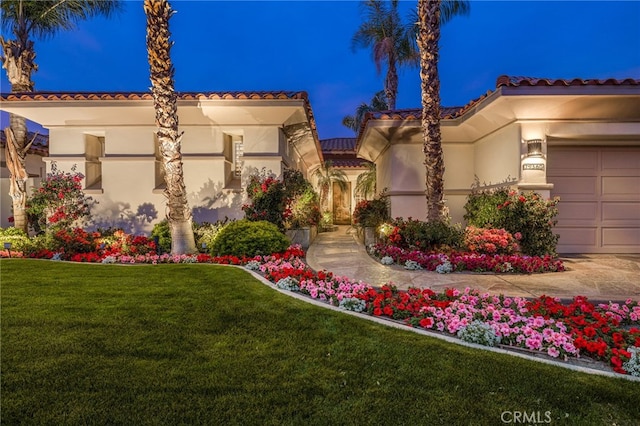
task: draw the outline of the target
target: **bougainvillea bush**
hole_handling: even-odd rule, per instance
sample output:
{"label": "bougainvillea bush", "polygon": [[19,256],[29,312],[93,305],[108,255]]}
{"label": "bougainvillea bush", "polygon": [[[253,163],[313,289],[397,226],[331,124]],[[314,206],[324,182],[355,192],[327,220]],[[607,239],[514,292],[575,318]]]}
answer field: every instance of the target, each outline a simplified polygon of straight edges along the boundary
{"label": "bougainvillea bush", "polygon": [[64,172],[57,169],[56,163],[52,163],[51,171],[44,180],[41,187],[36,190],[27,200],[27,206],[26,211],[29,223],[36,233],[44,232],[49,227],[56,229],[69,228],[75,223],[89,217],[91,206],[95,203],[92,198],[85,195],[82,189],[82,182],[84,175],[75,171],[77,167],[73,166],[70,172]]}

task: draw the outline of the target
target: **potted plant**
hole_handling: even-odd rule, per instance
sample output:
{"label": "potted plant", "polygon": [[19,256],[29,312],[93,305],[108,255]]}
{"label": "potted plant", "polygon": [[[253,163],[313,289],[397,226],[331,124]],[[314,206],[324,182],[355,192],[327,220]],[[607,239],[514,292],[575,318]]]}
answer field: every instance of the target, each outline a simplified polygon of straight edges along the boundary
{"label": "potted plant", "polygon": [[372,200],[362,200],[357,204],[353,214],[353,223],[358,226],[358,237],[363,244],[368,245],[376,242],[376,228],[386,221],[390,220],[389,205],[388,199],[383,193],[381,195]]}

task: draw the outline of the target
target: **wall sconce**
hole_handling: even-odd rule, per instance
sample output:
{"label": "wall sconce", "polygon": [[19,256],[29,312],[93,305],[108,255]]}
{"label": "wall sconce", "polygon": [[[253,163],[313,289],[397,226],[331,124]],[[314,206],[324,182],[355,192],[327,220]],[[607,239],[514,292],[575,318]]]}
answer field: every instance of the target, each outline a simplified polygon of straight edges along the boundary
{"label": "wall sconce", "polygon": [[541,139],[532,139],[526,141],[527,147],[527,157],[542,157],[543,153],[542,150],[542,146],[543,140]]}
{"label": "wall sconce", "polygon": [[8,251],[9,257],[10,259],[11,257],[11,251],[12,243],[10,242],[4,242],[4,249]]}

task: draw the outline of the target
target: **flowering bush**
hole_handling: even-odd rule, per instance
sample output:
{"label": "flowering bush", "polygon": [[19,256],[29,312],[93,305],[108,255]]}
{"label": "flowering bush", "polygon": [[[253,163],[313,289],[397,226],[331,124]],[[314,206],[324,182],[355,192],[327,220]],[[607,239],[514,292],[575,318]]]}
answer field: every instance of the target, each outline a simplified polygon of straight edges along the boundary
{"label": "flowering bush", "polygon": [[32,196],[28,198],[26,212],[29,223],[37,233],[43,232],[48,226],[58,229],[70,228],[76,221],[90,217],[90,208],[93,202],[91,197],[86,197],[82,189],[82,182],[84,175],[75,172],[76,166],[72,167],[71,172],[62,172],[57,169],[56,163],[52,163],[52,170],[43,181],[41,187],[36,190]]}
{"label": "flowering bush", "polygon": [[292,199],[288,200],[288,208],[291,213],[286,223],[287,228],[291,229],[295,229],[312,226],[317,226],[321,220],[321,214],[318,196],[313,188],[309,187],[301,194],[294,196]]}
{"label": "flowering bush", "polygon": [[264,173],[261,175],[251,175],[246,189],[250,202],[242,206],[246,219],[253,221],[267,221],[276,225],[279,229],[284,230],[284,223],[291,213],[290,211],[285,211],[286,201],[284,183],[272,176],[265,176]]}
{"label": "flowering bush", "polygon": [[390,224],[391,231],[385,233],[390,244],[405,249],[436,250],[445,252],[462,247],[464,233],[458,225],[452,225],[444,221],[436,222],[427,222],[411,219],[396,218]]}
{"label": "flowering bush", "polygon": [[264,220],[275,224],[281,230],[288,228],[298,228],[318,225],[321,219],[321,215],[318,196],[313,187],[304,177],[300,171],[294,170],[287,170],[283,175],[283,179],[279,180],[272,176],[268,176],[263,168],[262,173],[250,176],[246,191],[251,203],[243,205],[242,209],[245,213],[245,218],[252,221],[259,221]]}
{"label": "flowering bush", "polygon": [[473,191],[469,197],[465,207],[466,212],[464,217],[470,225],[483,228],[500,228],[504,229],[513,235],[520,234],[519,244],[522,252],[531,256],[555,255],[558,236],[553,233],[553,228],[558,221],[554,218],[558,215],[557,205],[559,201],[557,197],[552,200],[544,200],[539,194],[532,192],[521,193],[504,188],[491,191]]}
{"label": "flowering bush", "polygon": [[519,244],[515,241],[523,236],[518,232],[515,236],[503,229],[492,229],[478,228],[471,225],[465,229],[464,243],[470,252],[476,253],[493,254],[512,254],[519,251]]}
{"label": "flowering bush", "polygon": [[381,195],[372,200],[363,200],[357,203],[353,213],[353,223],[363,227],[375,227],[390,219],[389,206],[388,197]]}
{"label": "flowering bush", "polygon": [[113,254],[120,254],[129,255],[155,253],[157,249],[156,245],[154,241],[145,236],[128,234],[121,230],[116,230],[110,235],[101,235],[95,232],[96,238],[96,242],[104,257]]}

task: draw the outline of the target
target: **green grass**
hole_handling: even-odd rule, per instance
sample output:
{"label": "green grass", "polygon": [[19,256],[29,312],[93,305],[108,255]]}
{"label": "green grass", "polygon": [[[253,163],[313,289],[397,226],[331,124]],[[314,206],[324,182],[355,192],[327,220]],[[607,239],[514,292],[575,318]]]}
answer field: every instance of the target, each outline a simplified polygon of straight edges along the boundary
{"label": "green grass", "polygon": [[554,425],[638,424],[640,417],[640,383],[589,375],[508,356],[467,348],[320,308],[282,295],[260,283],[242,270],[214,265],[151,265],[129,266],[75,264],[28,260],[4,260],[0,262],[1,285],[1,363],[2,373],[1,424],[134,424],[240,424],[244,425],[301,424],[487,425],[500,424],[503,411],[549,412]]}

